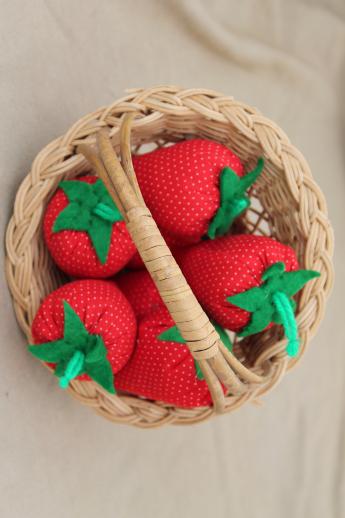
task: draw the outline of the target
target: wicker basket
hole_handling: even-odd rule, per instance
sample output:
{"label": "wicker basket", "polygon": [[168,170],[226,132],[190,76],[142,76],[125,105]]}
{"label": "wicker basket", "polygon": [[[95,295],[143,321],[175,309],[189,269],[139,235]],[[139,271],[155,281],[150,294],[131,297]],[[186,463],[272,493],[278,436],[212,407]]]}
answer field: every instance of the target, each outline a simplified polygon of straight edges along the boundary
{"label": "wicker basket", "polygon": [[[145,427],[153,427],[168,423],[189,424],[201,421],[217,413],[230,412],[248,401],[255,401],[278,383],[286,371],[298,361],[319,324],[324,312],[325,301],[333,282],[332,254],[333,250],[333,232],[327,217],[327,209],[323,195],[313,180],[307,163],[299,151],[291,145],[288,138],[277,126],[254,109],[231,98],[206,89],[185,90],[170,85],[133,90],[126,97],[81,119],[63,136],[52,142],[39,153],[18,191],[6,238],[7,253],[6,272],[19,324],[30,342],[30,325],[43,298],[66,280],[53,264],[42,239],[41,224],[45,207],[61,179],[70,178],[90,170],[90,163],[102,178],[123,214],[130,232],[165,302],[193,355],[199,362],[210,389],[214,403],[213,408],[184,409],[127,395],[110,395],[93,382],[72,381],[69,392],[76,398],[110,420]],[[208,138],[225,144],[237,154],[249,170],[260,155],[265,157],[266,168],[251,194],[254,203],[241,220],[247,232],[273,236],[294,248],[302,267],[321,271],[321,277],[306,285],[298,297],[297,318],[301,341],[300,353],[298,359],[288,359],[285,352],[285,340],[278,325],[261,334],[235,342],[233,355],[226,350],[184,279],[142,199],[131,163],[130,150],[138,152],[144,143],[159,146],[182,139],[188,136]],[[229,395],[224,397],[221,384],[229,388]],[[120,164],[114,149],[122,156]]]}

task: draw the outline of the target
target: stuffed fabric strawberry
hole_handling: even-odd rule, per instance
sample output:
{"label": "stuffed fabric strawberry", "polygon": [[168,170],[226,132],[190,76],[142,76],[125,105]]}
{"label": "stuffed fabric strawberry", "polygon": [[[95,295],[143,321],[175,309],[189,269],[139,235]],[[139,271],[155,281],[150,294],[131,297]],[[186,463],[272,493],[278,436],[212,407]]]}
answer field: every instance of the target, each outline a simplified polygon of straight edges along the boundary
{"label": "stuffed fabric strawberry", "polygon": [[282,324],[288,339],[287,353],[291,356],[297,355],[299,342],[297,327],[294,314],[295,305],[292,296],[298,292],[309,279],[319,276],[318,272],[307,270],[299,270],[296,256],[293,249],[276,241],[272,238],[250,235],[235,235],[220,238],[214,241],[206,241],[188,249],[180,259],[180,265],[185,276],[194,293],[208,314],[224,328],[239,332],[239,336],[247,336],[264,330],[272,323]]}
{"label": "stuffed fabric strawberry", "polygon": [[64,181],[59,184],[59,188],[47,207],[44,219],[44,235],[47,246],[54,260],[63,271],[74,277],[108,277],[119,271],[131,258],[135,252],[135,246],[131,239],[121,215],[108,193],[102,181],[93,176],[85,176],[74,180]]}
{"label": "stuffed fabric strawberry", "polygon": [[135,314],[138,319],[142,318],[146,314],[157,308],[165,305],[149,273],[145,270],[141,270],[139,271],[126,272],[116,277],[116,283],[131,305]]}
{"label": "stuffed fabric strawberry", "polygon": [[[135,351],[126,367],[116,377],[116,388],[151,399],[157,400],[183,407],[192,407],[210,405],[212,401],[208,389],[197,361],[193,359],[182,337],[176,327],[154,283],[146,270],[134,272],[127,272],[117,277],[117,283],[131,304],[138,320],[138,336]],[[232,345],[227,334],[220,327],[215,326],[227,348],[231,349]]]}
{"label": "stuffed fabric strawberry", "polygon": [[55,375],[60,378],[60,386],[65,389],[72,379],[88,380],[92,379],[109,392],[114,394],[114,375],[125,365],[133,351],[136,333],[136,320],[130,304],[114,282],[99,280],[79,280],[64,285],[49,295],[44,301],[40,307],[32,325],[32,334],[35,345],[29,347],[30,352],[36,357],[52,365],[55,370]]}
{"label": "stuffed fabric strawberry", "polygon": [[227,233],[234,219],[249,206],[249,199],[245,192],[255,181],[263,167],[263,159],[259,160],[257,168],[244,176],[243,167],[238,157],[224,145],[209,140],[195,139],[180,142],[169,147],[160,148],[149,153],[132,157],[134,167],[143,196],[156,222],[164,235],[168,234],[178,245],[199,242],[204,235],[212,238]]}
{"label": "stuffed fabric strawberry", "polygon": [[[145,314],[139,321],[136,348],[129,362],[116,376],[115,384],[117,389],[150,399],[163,402],[181,407],[187,408],[212,405],[212,401],[207,384],[202,379],[202,374],[182,338],[179,334],[167,309],[162,305]],[[224,342],[227,347],[231,349],[231,344],[226,334],[221,331]]]}

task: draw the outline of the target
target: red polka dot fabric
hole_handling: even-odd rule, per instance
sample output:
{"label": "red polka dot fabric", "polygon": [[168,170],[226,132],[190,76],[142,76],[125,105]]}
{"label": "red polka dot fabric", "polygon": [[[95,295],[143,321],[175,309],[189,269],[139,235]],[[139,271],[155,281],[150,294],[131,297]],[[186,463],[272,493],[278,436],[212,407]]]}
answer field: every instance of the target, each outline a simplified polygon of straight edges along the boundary
{"label": "red polka dot fabric", "polygon": [[164,306],[164,303],[149,273],[145,270],[139,270],[141,271],[130,272],[126,272],[116,277],[116,283],[131,305],[137,318],[139,319],[149,312],[159,307]]}
{"label": "red polka dot fabric", "polygon": [[243,167],[238,157],[223,145],[209,140],[194,139],[180,142],[172,146],[158,149],[143,155],[133,156],[133,164],[143,196],[156,222],[164,235],[168,234],[175,243],[179,245],[198,242],[207,232],[209,224],[214,217],[220,205],[219,178],[221,172],[224,167],[228,166],[240,176],[244,174]]}
{"label": "red polka dot fabric", "polygon": [[149,399],[163,401],[167,403],[186,408],[211,405],[212,401],[206,382],[197,380],[194,361],[186,345],[174,342],[158,340],[158,336],[166,330],[175,325],[155,285],[147,271],[126,272],[117,278],[118,285],[132,305],[138,320],[138,334],[135,351],[125,368],[121,370],[116,377],[115,384],[118,389],[138,395]]}
{"label": "red polka dot fabric", "polygon": [[200,303],[208,314],[212,318],[224,328],[237,332],[247,325],[251,317],[250,313],[235,306],[225,299],[230,296],[240,293],[262,284],[261,276],[267,268],[277,262],[284,262],[287,271],[298,270],[297,258],[293,249],[267,237],[251,235],[230,235],[211,241],[205,241],[186,250],[179,260],[183,272],[189,284]]}
{"label": "red polka dot fabric", "polygon": [[[94,249],[89,236],[86,231],[66,230],[57,232],[53,232],[53,226],[57,217],[68,204],[68,199],[63,190],[59,188],[48,205],[44,218],[43,230],[46,244],[54,260],[61,270],[74,277],[85,277],[104,278],[109,277],[121,270],[132,257],[136,250],[135,246],[131,238],[123,221],[117,222],[113,224],[110,247],[106,263],[102,264],[99,260]],[[77,180],[92,184],[97,181],[97,177],[91,176],[85,176],[77,179]]]}
{"label": "red polka dot fabric", "polygon": [[[77,280],[61,287],[46,298],[35,317],[32,327],[33,340],[36,344],[58,340],[64,336],[64,316],[63,301],[67,302],[79,316],[89,333],[102,336],[113,371],[116,389],[145,398],[184,408],[189,408],[213,405],[206,382],[197,379],[194,360],[185,344],[159,340],[157,336],[175,325],[132,241],[124,222],[113,223],[110,246],[106,263],[101,264],[87,232],[74,230],[52,231],[57,216],[67,207],[69,201],[62,189],[58,189],[47,207],[43,226],[45,241],[56,264],[65,272],[74,277],[96,278],[92,280]],[[133,156],[133,164],[143,196],[161,232],[182,270],[194,293],[208,315],[224,328],[239,332],[250,322],[251,314],[227,301],[228,297],[261,285],[263,271],[278,261],[284,262],[287,271],[299,269],[293,249],[270,238],[250,235],[231,235],[201,242],[219,208],[220,202],[219,180],[223,167],[230,167],[240,178],[245,173],[238,157],[222,144],[207,140],[195,139],[186,141],[142,155]],[[97,182],[97,176],[84,176],[77,180],[91,184]],[[115,277],[116,282],[96,279],[112,277],[126,267],[138,271],[125,271]],[[87,380],[91,379],[85,374],[78,379]],[[86,212],[86,225],[90,215]]]}
{"label": "red polka dot fabric", "polygon": [[[125,366],[133,351],[136,334],[136,319],[130,304],[114,282],[99,280],[79,280],[64,285],[57,289],[46,298],[39,309],[32,325],[32,336],[35,344],[54,341],[64,337],[64,318],[63,301],[67,301],[80,318],[89,333],[101,336],[107,349],[107,357],[115,374]],[[91,379],[86,375],[82,375],[77,379],[86,380]]]}
{"label": "red polka dot fabric", "polygon": [[186,345],[179,343],[158,340],[157,338],[161,333],[174,325],[173,321],[167,309],[163,306],[150,311],[139,319],[138,326],[138,334],[135,351],[127,365],[115,376],[115,384],[116,388],[151,400],[160,401],[183,408],[189,408],[212,405],[212,400],[206,382],[197,380],[194,361]]}

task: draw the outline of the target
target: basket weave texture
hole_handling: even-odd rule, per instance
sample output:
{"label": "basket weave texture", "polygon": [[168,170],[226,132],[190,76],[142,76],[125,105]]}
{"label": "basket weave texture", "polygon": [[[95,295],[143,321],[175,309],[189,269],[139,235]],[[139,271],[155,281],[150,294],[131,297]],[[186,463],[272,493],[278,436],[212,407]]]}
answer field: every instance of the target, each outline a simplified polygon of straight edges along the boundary
{"label": "basket weave texture", "polygon": [[[327,215],[326,204],[322,193],[313,180],[309,167],[304,158],[278,126],[264,117],[255,109],[216,92],[204,89],[185,90],[172,86],[161,86],[148,89],[136,89],[114,103],[82,118],[63,136],[53,141],[38,154],[17,193],[13,215],[8,226],[6,238],[7,257],[6,272],[18,321],[28,340],[31,341],[30,326],[40,304],[45,296],[66,280],[53,264],[43,241],[41,226],[45,207],[62,179],[71,178],[90,170],[90,164],[77,150],[80,145],[94,146],[99,129],[105,128],[110,135],[115,152],[123,151],[126,129],[122,123],[131,114],[135,114],[130,137],[133,151],[139,152],[144,144],[160,146],[191,136],[211,139],[225,144],[237,154],[247,170],[253,168],[258,156],[265,157],[265,169],[251,193],[252,205],[241,221],[247,232],[272,236],[294,248],[302,268],[317,270],[321,273],[321,277],[306,285],[297,299],[298,305],[296,314],[301,341],[299,358],[288,359],[285,352],[285,341],[278,326],[258,335],[234,342],[234,354],[227,358],[227,372],[214,354],[191,353],[205,366],[209,387],[218,388],[208,364],[214,367],[220,379],[233,389],[218,406],[228,413],[248,401],[254,402],[278,383],[286,371],[298,361],[324,315],[325,302],[333,284],[333,233]],[[215,414],[217,405],[211,408],[184,409],[127,395],[110,395],[95,383],[73,381],[68,391],[76,398],[110,420],[145,427],[154,427],[169,423],[176,424],[189,424],[201,421]],[[142,218],[149,216],[144,207],[133,211]],[[127,218],[129,229],[136,225]],[[220,394],[213,395],[214,402]],[[123,165],[126,160],[122,153]]]}

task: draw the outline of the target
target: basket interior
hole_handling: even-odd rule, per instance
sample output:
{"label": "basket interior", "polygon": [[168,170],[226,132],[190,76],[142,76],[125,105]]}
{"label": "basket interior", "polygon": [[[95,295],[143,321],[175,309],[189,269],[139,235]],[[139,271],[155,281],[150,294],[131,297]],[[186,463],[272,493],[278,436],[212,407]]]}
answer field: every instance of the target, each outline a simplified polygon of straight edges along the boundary
{"label": "basket interior", "polygon": [[[301,238],[302,231],[297,216],[296,203],[286,181],[284,170],[265,157],[265,170],[251,191],[252,204],[250,208],[235,226],[233,232],[244,232],[275,237],[286,244],[291,245],[295,250],[302,266],[306,239]],[[240,158],[246,170],[252,169],[263,152],[259,144],[250,140],[230,123],[223,123],[209,120],[197,114],[186,116],[170,115],[153,112],[145,117],[145,125],[139,120],[133,128],[131,138],[133,153],[145,153],[157,147],[166,146],[182,139],[199,137],[215,140],[231,148]],[[232,335],[235,355],[249,368],[260,374],[267,374],[273,361],[278,361],[284,357],[284,345],[281,341],[282,331],[277,325],[273,328],[258,335],[239,340]],[[40,222],[38,222],[35,237],[31,243],[34,272],[31,289],[37,293],[29,310],[28,320],[30,324],[40,303],[47,294],[63,283],[69,280],[52,262],[43,241]],[[54,167],[50,167],[51,188],[42,201],[42,210],[55,191],[59,181],[64,178],[71,178],[90,171],[88,164],[80,155],[76,156],[70,148],[66,148],[66,153],[57,159]],[[112,129],[112,139],[115,149],[119,152],[119,118],[107,117],[107,123]],[[93,141],[94,137],[86,134],[87,141]],[[74,150],[81,141],[74,142]]]}

